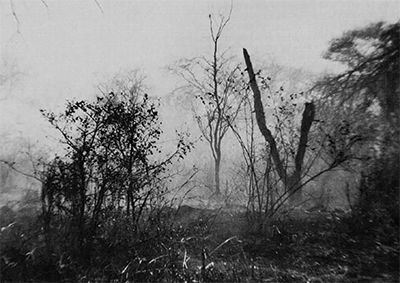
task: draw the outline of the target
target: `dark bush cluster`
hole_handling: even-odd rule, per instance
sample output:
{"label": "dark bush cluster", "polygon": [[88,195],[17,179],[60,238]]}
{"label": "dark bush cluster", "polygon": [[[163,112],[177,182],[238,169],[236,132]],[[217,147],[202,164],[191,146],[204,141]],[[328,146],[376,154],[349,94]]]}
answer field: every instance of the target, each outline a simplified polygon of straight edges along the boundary
{"label": "dark bush cluster", "polygon": [[359,198],[357,203],[354,208],[353,217],[354,223],[350,226],[355,233],[366,234],[373,234],[382,241],[390,243],[398,242],[399,226],[399,180],[400,164],[398,156],[394,155],[389,158],[382,158],[377,160],[368,168],[368,172],[363,174],[360,186]]}

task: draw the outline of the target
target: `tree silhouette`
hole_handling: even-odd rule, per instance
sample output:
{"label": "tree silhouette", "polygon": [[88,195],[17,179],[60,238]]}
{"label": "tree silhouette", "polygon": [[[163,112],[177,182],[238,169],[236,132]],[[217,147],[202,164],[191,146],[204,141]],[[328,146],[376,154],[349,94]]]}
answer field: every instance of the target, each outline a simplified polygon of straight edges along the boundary
{"label": "tree silhouette", "polygon": [[313,102],[306,103],[302,118],[299,142],[294,162],[295,166],[294,170],[289,175],[285,167],[279,152],[276,141],[266,124],[264,109],[261,98],[261,93],[258,86],[250,57],[246,49],[243,49],[243,53],[250,81],[250,85],[254,95],[254,107],[258,126],[267,143],[269,144],[272,158],[276,170],[285,187],[285,189],[288,193],[290,203],[294,205],[302,203],[302,189],[301,178],[303,163],[308,140],[308,136],[315,116],[315,107]]}

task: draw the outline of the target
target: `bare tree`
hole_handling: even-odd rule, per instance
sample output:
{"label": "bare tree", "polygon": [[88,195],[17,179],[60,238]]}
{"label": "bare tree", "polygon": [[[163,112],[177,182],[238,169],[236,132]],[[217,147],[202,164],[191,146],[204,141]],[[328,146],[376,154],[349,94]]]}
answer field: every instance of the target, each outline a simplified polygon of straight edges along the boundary
{"label": "bare tree", "polygon": [[178,66],[173,72],[183,78],[186,83],[184,89],[194,96],[200,104],[193,108],[194,115],[198,126],[203,136],[209,145],[214,162],[214,172],[215,192],[218,196],[221,192],[220,188],[221,180],[220,176],[222,155],[222,142],[229,128],[229,124],[235,120],[238,114],[243,98],[240,94],[242,89],[239,82],[240,76],[240,69],[238,64],[234,64],[231,57],[226,57],[226,52],[220,53],[219,48],[219,42],[223,32],[230,19],[231,10],[227,18],[221,16],[220,21],[215,29],[212,16],[209,14],[210,32],[213,44],[213,51],[211,60],[205,57],[195,58],[188,60],[181,60],[178,64]]}

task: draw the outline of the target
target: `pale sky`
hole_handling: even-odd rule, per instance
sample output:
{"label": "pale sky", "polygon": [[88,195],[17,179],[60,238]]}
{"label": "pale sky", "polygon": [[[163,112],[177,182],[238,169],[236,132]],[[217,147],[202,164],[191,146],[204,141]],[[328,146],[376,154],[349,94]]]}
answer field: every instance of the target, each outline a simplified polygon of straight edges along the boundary
{"label": "pale sky", "polygon": [[[0,0],[1,8],[0,44],[1,48],[1,74],[22,73],[11,82],[7,81],[0,88],[0,133],[11,131],[14,135],[39,136],[45,132],[38,109],[65,105],[65,99],[90,97],[95,93],[94,86],[121,70],[142,69],[148,78],[147,82],[152,88],[149,93],[160,96],[170,92],[176,85],[176,80],[162,68],[178,59],[210,54],[211,50],[208,15],[227,14],[232,1],[171,0],[139,1],[98,0],[99,7],[94,0],[42,0],[5,0]],[[377,21],[395,22],[399,20],[400,1],[357,0],[330,0],[244,1],[234,0],[232,17],[221,39],[221,49],[230,48],[230,53],[241,59],[243,46],[247,49],[254,60],[263,60],[272,56],[280,63],[296,67],[301,67],[317,72],[332,68],[329,63],[321,59],[321,55],[327,47],[330,40],[348,30],[360,28]]]}

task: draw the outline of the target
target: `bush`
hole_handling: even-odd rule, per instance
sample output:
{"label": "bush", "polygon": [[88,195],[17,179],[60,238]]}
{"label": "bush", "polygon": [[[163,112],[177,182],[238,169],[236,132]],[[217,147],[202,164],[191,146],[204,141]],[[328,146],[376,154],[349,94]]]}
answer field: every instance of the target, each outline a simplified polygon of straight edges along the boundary
{"label": "bush", "polygon": [[353,216],[355,220],[352,227],[362,233],[371,233],[383,240],[391,242],[398,241],[399,215],[399,175],[400,169],[398,156],[387,158],[383,158],[376,160],[367,172],[364,172],[360,186],[360,191],[359,200],[354,209]]}

